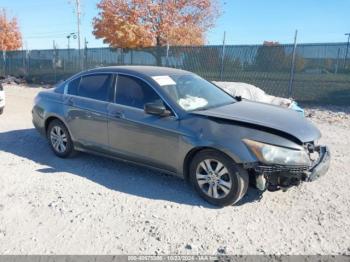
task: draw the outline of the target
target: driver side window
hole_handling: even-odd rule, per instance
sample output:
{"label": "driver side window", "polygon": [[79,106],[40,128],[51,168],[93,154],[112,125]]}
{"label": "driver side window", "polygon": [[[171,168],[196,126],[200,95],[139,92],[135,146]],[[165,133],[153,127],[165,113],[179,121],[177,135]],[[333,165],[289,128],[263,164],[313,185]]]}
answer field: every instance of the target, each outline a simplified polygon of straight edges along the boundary
{"label": "driver side window", "polygon": [[116,103],[118,104],[144,109],[144,105],[148,103],[161,103],[162,101],[158,94],[147,84],[143,81],[137,78],[129,76],[119,75],[117,81],[116,99]]}

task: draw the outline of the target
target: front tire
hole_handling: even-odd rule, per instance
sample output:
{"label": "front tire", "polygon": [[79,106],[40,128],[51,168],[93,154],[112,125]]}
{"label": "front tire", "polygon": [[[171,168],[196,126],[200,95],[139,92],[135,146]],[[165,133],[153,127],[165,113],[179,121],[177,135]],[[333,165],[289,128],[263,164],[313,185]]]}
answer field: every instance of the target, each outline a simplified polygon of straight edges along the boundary
{"label": "front tire", "polygon": [[57,120],[53,120],[49,125],[47,131],[47,138],[51,147],[53,151],[57,156],[62,158],[66,158],[70,156],[74,153],[74,146],[72,141],[68,130],[64,124],[61,121]]}
{"label": "front tire", "polygon": [[235,164],[233,160],[224,154],[214,150],[203,150],[196,154],[190,165],[190,180],[193,185],[200,196],[210,203],[219,206],[223,206],[232,205],[238,202],[245,194],[247,190],[249,182],[249,176],[247,171]]}

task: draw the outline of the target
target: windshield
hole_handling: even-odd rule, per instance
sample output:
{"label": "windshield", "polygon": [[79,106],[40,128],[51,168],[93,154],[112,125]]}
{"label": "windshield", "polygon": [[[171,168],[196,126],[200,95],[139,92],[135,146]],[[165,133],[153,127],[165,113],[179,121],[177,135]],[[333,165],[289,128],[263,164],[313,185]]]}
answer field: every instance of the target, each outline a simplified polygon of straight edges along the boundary
{"label": "windshield", "polygon": [[185,74],[183,75],[155,76],[153,78],[165,91],[170,97],[174,101],[183,109],[187,111],[203,110],[228,104],[234,103],[236,100],[232,97],[211,83],[194,74]]}

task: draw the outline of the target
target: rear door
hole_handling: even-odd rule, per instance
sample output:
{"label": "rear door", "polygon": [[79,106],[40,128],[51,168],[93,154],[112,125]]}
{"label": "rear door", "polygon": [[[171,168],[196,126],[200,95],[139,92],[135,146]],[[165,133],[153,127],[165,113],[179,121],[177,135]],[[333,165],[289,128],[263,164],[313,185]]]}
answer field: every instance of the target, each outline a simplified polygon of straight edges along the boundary
{"label": "rear door", "polygon": [[107,123],[108,113],[107,109],[113,95],[114,90],[113,86],[114,80],[114,74],[100,73],[82,76],[72,81],[68,84],[68,93],[65,97],[66,113],[66,118],[74,140],[80,146],[99,151],[103,151],[108,149],[108,136]]}

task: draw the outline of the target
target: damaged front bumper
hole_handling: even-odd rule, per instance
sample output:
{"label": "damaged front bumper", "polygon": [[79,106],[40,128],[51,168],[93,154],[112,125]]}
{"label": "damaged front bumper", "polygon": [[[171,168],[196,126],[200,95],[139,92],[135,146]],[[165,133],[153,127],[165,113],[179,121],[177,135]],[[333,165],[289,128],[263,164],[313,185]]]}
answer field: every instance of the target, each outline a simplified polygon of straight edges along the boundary
{"label": "damaged front bumper", "polygon": [[318,153],[318,158],[313,163],[311,167],[303,166],[298,166],[256,165],[253,172],[254,172],[256,181],[256,185],[258,189],[263,190],[267,189],[273,191],[280,189],[285,189],[292,186],[298,186],[302,181],[309,182],[313,181],[326,174],[329,168],[330,164],[330,152],[327,146],[318,146],[314,148],[314,151]]}
{"label": "damaged front bumper", "polygon": [[310,170],[305,173],[306,177],[305,181],[311,182],[322,176],[326,174],[329,168],[330,164],[330,158],[331,160],[329,148],[325,146],[320,146],[318,150],[320,156],[316,163]]}

